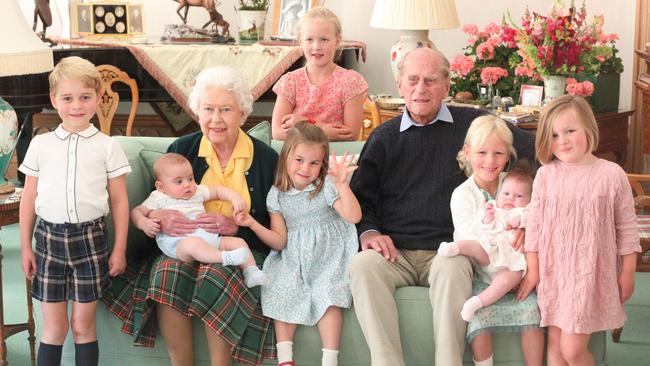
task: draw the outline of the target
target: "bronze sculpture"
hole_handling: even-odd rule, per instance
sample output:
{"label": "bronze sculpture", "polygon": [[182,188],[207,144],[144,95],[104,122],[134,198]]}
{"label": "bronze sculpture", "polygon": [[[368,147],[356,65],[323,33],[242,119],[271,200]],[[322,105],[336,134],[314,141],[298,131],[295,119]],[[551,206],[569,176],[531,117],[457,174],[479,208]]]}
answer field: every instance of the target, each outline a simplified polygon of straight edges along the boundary
{"label": "bronze sculpture", "polygon": [[[205,8],[208,12],[211,20],[202,26],[203,30],[212,23],[215,31],[209,36],[220,39],[221,41],[217,40],[218,43],[225,43],[231,40],[229,29],[229,24],[217,10],[216,7],[220,4],[214,0],[173,0],[179,3],[177,10],[177,13],[183,22],[183,24],[187,24],[187,16],[190,6],[197,6]],[[221,33],[217,32],[220,27],[221,29]],[[180,11],[184,9],[184,15]],[[198,32],[204,34],[204,32]]]}
{"label": "bronze sculpture", "polygon": [[46,37],[46,28],[52,25],[52,16],[49,4],[49,0],[35,0],[34,16],[33,23],[33,31],[36,31],[39,17],[43,27],[41,38],[44,41],[49,41]]}

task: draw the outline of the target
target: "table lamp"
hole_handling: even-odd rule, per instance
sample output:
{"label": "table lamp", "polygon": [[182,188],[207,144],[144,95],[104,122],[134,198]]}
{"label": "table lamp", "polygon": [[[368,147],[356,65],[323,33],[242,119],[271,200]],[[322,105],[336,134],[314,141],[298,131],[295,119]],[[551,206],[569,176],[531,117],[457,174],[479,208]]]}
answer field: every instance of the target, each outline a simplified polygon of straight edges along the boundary
{"label": "table lamp", "polygon": [[370,22],[370,27],[401,30],[401,35],[398,41],[392,46],[390,54],[392,71],[396,79],[398,71],[397,67],[403,56],[410,51],[419,47],[425,47],[436,48],[428,38],[429,29],[447,29],[460,27],[454,0],[376,0]]}
{"label": "table lamp", "polygon": [[[26,19],[21,10],[17,0],[1,0],[0,5],[0,34],[5,34],[0,49],[0,77],[16,76],[46,72],[53,69],[53,51],[41,41],[28,24]],[[4,99],[0,97],[0,194],[13,192],[14,188],[5,178],[5,174],[11,160],[16,145],[18,124],[17,116],[14,110]]]}

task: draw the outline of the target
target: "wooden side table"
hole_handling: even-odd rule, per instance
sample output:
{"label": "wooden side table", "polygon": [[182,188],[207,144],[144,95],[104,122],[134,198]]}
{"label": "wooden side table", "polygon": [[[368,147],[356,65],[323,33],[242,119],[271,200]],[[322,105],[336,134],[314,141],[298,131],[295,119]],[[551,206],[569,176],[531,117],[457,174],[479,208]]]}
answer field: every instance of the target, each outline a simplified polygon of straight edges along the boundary
{"label": "wooden side table", "polygon": [[[2,281],[2,247],[0,243],[0,366],[8,365],[7,354],[6,339],[15,334],[27,330],[29,335],[28,338],[30,345],[31,363],[35,366],[35,335],[34,337],[35,325],[33,315],[33,309],[31,293],[31,284],[30,280],[26,280],[28,314],[26,323],[14,324],[5,324],[4,317],[4,303]],[[21,190],[17,189],[15,193],[8,195],[0,195],[0,227],[11,224],[18,223],[19,219],[20,194]]]}

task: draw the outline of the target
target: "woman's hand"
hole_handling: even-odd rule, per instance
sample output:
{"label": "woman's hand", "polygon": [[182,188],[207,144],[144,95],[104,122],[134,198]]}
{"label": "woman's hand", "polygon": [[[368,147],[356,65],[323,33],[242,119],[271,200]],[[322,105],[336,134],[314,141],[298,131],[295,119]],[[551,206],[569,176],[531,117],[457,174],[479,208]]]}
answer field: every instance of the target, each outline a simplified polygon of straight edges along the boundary
{"label": "woman's hand", "polygon": [[234,235],[238,232],[238,227],[233,220],[223,215],[216,213],[204,213],[197,216],[195,220],[199,227],[209,232],[214,233],[218,233],[222,235]]}
{"label": "woman's hand", "polygon": [[35,256],[33,251],[30,246],[30,248],[21,248],[21,265],[22,269],[25,274],[26,278],[31,281],[34,277],[36,269],[36,263]]}
{"label": "woman's hand", "polygon": [[183,214],[176,210],[164,209],[152,210],[149,214],[149,219],[157,219],[161,227],[162,232],[171,236],[183,236],[191,233],[199,227],[198,223],[185,217]]}
{"label": "woman's hand", "polygon": [[145,218],[147,219],[141,221],[140,228],[146,235],[152,238],[155,238],[161,231],[160,219],[149,218]]}
{"label": "woman's hand", "polygon": [[337,159],[334,151],[333,150],[330,159],[328,174],[332,177],[335,185],[343,184],[346,185],[348,184],[348,176],[359,167],[353,162],[354,156],[349,154],[347,150],[341,159]]}

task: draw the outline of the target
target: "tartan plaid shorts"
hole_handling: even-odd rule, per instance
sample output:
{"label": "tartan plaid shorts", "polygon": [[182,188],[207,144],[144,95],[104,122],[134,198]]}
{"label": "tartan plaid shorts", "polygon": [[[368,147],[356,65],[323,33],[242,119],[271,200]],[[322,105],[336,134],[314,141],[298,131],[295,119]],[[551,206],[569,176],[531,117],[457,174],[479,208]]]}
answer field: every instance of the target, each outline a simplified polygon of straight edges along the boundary
{"label": "tartan plaid shorts", "polygon": [[40,220],[34,232],[35,239],[36,273],[32,283],[32,297],[42,302],[60,302],[70,300],[83,303],[91,302],[99,299],[111,284],[108,268],[108,248],[105,234],[106,226],[105,219],[102,217],[95,220],[77,224],[66,223],[62,224],[51,223],[44,220]]}

